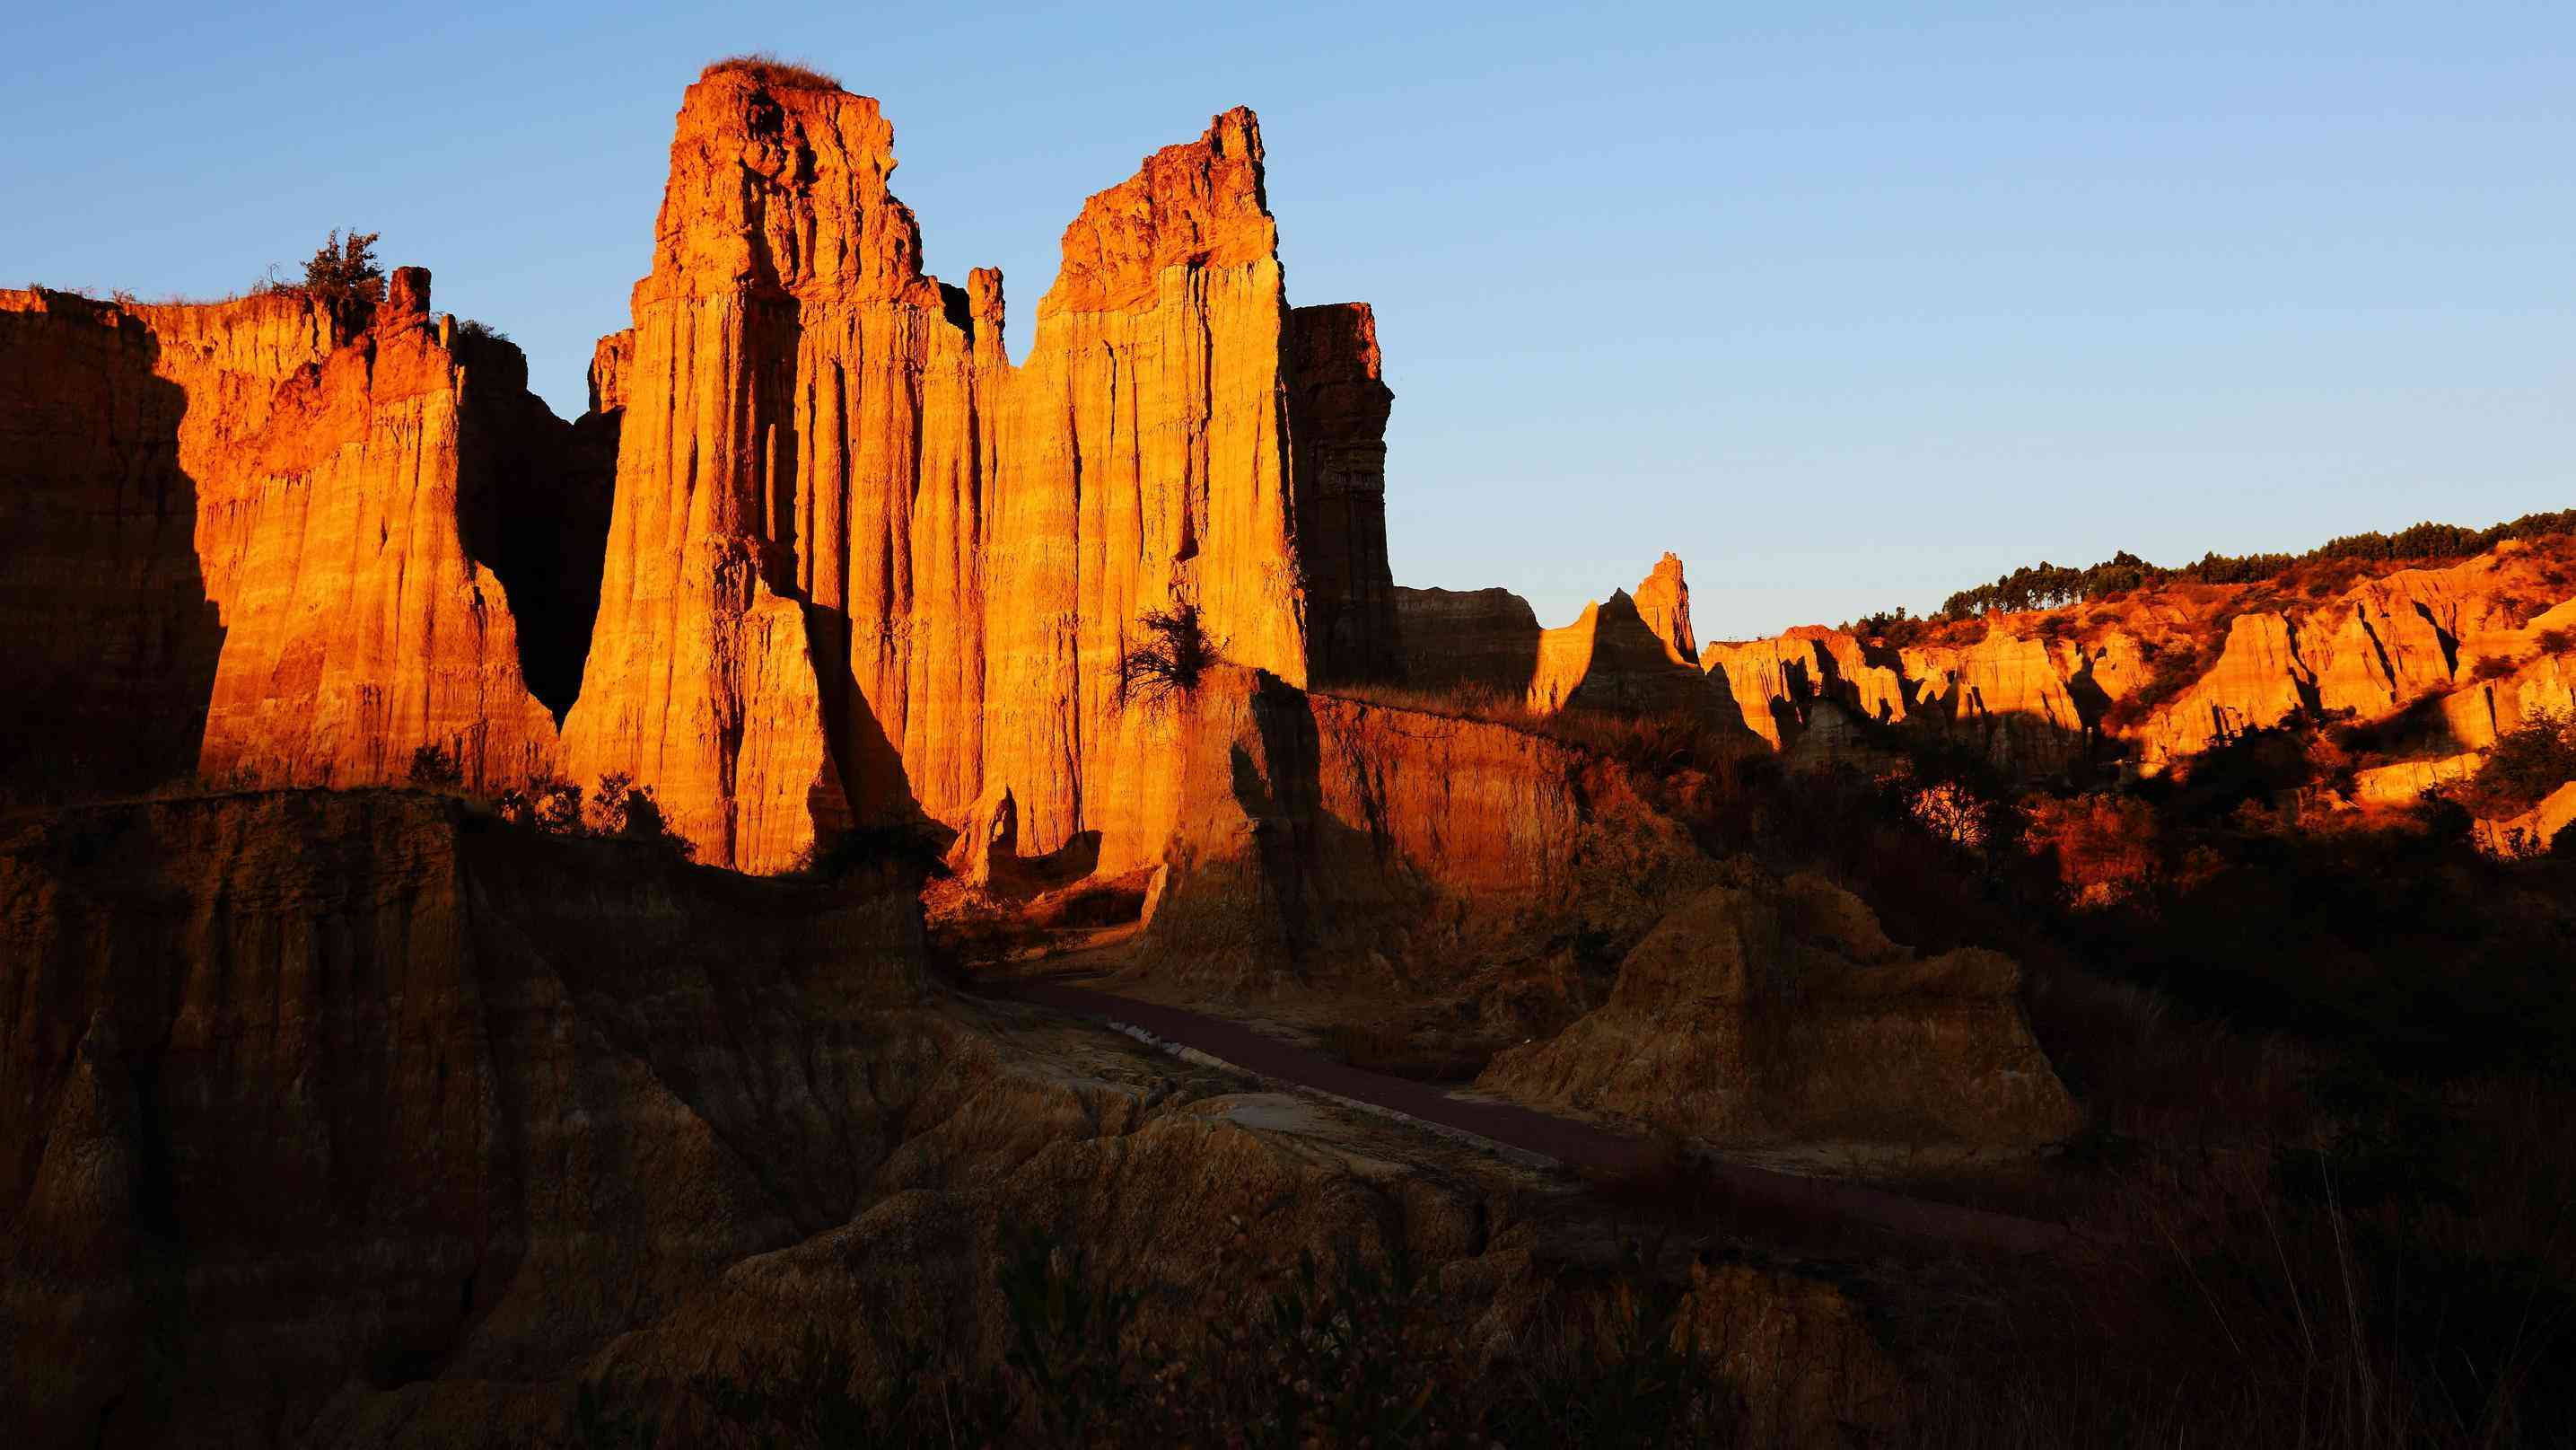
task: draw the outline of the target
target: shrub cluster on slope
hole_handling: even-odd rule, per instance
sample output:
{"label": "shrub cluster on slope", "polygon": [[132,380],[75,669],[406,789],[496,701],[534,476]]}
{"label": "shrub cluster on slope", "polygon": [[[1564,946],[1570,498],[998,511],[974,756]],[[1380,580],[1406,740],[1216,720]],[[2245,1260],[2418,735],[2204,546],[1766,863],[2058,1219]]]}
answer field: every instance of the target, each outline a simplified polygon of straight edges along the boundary
{"label": "shrub cluster on slope", "polygon": [[992,1276],[1009,1316],[1010,1346],[1002,1364],[970,1368],[942,1341],[907,1337],[883,1351],[896,1370],[884,1395],[854,1394],[864,1358],[847,1330],[815,1325],[789,1364],[700,1373],[675,1397],[611,1380],[584,1387],[573,1426],[582,1445],[670,1444],[1144,1446],[1475,1445],[1724,1446],[1750,1443],[1742,1394],[1716,1366],[1714,1350],[1666,1332],[1680,1296],[1671,1290],[1623,1297],[1594,1343],[1538,1345],[1507,1374],[1481,1375],[1442,1312],[1437,1287],[1400,1253],[1374,1260],[1348,1248],[1320,1260],[1310,1251],[1294,1274],[1187,1344],[1146,1343],[1135,1326],[1142,1291],[1095,1269],[1085,1251],[1031,1234],[1001,1247]]}
{"label": "shrub cluster on slope", "polygon": [[2482,817],[2497,819],[2523,814],[2562,785],[2576,778],[2576,719],[2562,714],[2540,714],[2498,738],[2474,777],[2456,794],[2461,804]]}
{"label": "shrub cluster on slope", "polygon": [[[652,843],[685,859],[694,857],[695,845],[672,829],[651,786],[636,784],[629,773],[613,772],[601,775],[595,793],[587,793],[578,783],[545,775],[533,775],[521,786],[504,790],[487,804],[504,822],[554,835],[620,839]],[[429,743],[415,749],[407,774],[412,785],[458,794],[463,789],[463,769],[455,749]]]}

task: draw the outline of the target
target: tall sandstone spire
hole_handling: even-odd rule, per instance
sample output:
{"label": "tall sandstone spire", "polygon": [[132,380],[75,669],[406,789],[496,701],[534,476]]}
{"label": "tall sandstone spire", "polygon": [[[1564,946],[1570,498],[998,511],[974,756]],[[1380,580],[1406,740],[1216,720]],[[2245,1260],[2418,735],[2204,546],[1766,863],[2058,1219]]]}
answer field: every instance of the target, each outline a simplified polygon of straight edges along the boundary
{"label": "tall sandstone spire", "polygon": [[788,865],[846,805],[842,769],[866,775],[894,754],[890,744],[854,752],[852,738],[901,739],[870,716],[862,687],[904,680],[908,640],[851,621],[887,619],[908,602],[913,573],[905,538],[920,478],[953,474],[956,440],[973,422],[924,431],[929,396],[955,389],[965,337],[945,316],[941,290],[919,272],[917,227],[886,189],[892,133],[872,101],[835,90],[771,84],[750,70],[718,70],[691,87],[678,116],[651,274],[635,287],[613,510],[597,621],[580,696],[565,723],[565,756],[577,777],[622,770],[655,787],[671,822],[713,862],[764,871]]}
{"label": "tall sandstone spire", "polygon": [[1689,594],[1682,559],[1667,550],[1633,595],[1641,618],[1676,663],[1697,665],[1698,653],[1689,610]]}
{"label": "tall sandstone spire", "polygon": [[1035,347],[1016,385],[992,562],[988,781],[1015,792],[1022,849],[1042,852],[1098,830],[1104,869],[1150,858],[1176,807],[1174,772],[1154,766],[1171,747],[1169,718],[1119,701],[1117,661],[1136,643],[1142,615],[1190,603],[1225,656],[1302,684],[1307,676],[1306,612],[1294,537],[1283,343],[1287,314],[1274,222],[1267,210],[1258,119],[1241,107],[1216,117],[1197,141],[1156,151],[1128,181],[1091,197],[1064,236],[1060,276],[1039,307]]}
{"label": "tall sandstone spire", "polygon": [[1105,868],[1151,859],[1171,818],[1168,717],[1119,698],[1118,666],[1148,614],[1192,603],[1227,657],[1303,683],[1310,659],[1289,426],[1288,310],[1263,185],[1258,121],[1245,109],[1220,115],[1197,141],[1156,152],[1131,179],[1091,198],[1065,234],[1062,273],[1038,309],[1037,339],[1024,368],[1007,361],[1001,276],[978,269],[959,290],[922,273],[916,220],[888,190],[892,133],[872,100],[750,68],[714,69],[690,90],[679,115],[653,273],[636,287],[609,555],[590,663],[564,736],[577,775],[623,770],[656,787],[675,824],[712,860],[760,871],[786,865],[844,805],[862,819],[963,818],[988,789],[1013,792],[1025,851],[1093,840]]}

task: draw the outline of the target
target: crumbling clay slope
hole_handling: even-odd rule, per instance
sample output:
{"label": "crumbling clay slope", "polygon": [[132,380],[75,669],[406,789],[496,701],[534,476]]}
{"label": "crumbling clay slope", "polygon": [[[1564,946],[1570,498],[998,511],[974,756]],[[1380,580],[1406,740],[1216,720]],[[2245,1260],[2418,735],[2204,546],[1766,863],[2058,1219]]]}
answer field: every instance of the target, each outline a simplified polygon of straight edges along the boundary
{"label": "crumbling clay slope", "polygon": [[1780,1139],[2035,1145],[2063,1139],[2077,1126],[2076,1110],[2032,1036],[2019,1004],[2019,970],[2001,954],[1969,948],[1920,961],[1885,937],[1867,906],[1827,881],[1806,874],[1775,882],[1747,863],[1736,865],[1732,881],[1683,900],[1626,955],[1607,1002],[1553,1039],[1503,1051],[1478,1081],[1480,1087],[1538,1106],[1617,1115],[1719,1142]]}
{"label": "crumbling clay slope", "polygon": [[1584,955],[1643,933],[1663,895],[1705,884],[1710,865],[1681,826],[1647,804],[1617,764],[1521,728],[1299,691],[1273,677],[1228,668],[1203,682],[1180,725],[1179,809],[1153,915],[1133,954],[1146,977],[1215,992],[1312,996],[1316,1010],[1365,1017],[1387,1003],[1457,1002],[1497,1038],[1568,1020],[1585,1007]]}
{"label": "crumbling clay slope", "polygon": [[2291,720],[2382,722],[2419,707],[2438,716],[2442,737],[2368,768],[2421,772],[2440,759],[2484,750],[2527,719],[2576,708],[2576,538],[2554,536],[2512,540],[2460,563],[2391,569],[2334,586],[2166,584],[2083,604],[1951,623],[1899,648],[1832,630],[1798,629],[1776,640],[1703,647],[1713,678],[1721,671],[1747,725],[1784,747],[1809,721],[1813,704],[1827,700],[1864,718],[1976,730],[1997,759],[2039,771],[2067,769],[2091,743],[2109,746],[2149,774],[2164,771],[2240,734]]}
{"label": "crumbling clay slope", "polygon": [[[1387,1123],[1346,1124],[1304,1100],[1255,1093],[1092,1030],[931,1000],[908,877],[768,882],[681,864],[652,844],[560,840],[493,823],[440,796],[371,791],[256,794],[89,808],[21,818],[0,840],[2,1093],[21,1109],[0,1119],[1,1410],[26,1442],[236,1446],[593,1444],[576,1407],[585,1387],[689,1440],[710,1433],[703,1372],[747,1382],[794,1369],[817,1330],[850,1351],[861,1394],[882,1394],[907,1342],[935,1345],[944,1369],[997,1362],[1010,1339],[994,1271],[1030,1233],[1087,1252],[1109,1282],[1145,1291],[1139,1332],[1167,1343],[1247,1311],[1301,1251],[1410,1252],[1479,1353],[1504,1354],[1559,1301],[1508,1170]],[[1884,1364],[1848,1302],[1815,1282],[1751,1272],[1701,1286],[1690,1322],[1832,1348],[1831,1364],[1792,1371],[1747,1358],[1746,1391],[1815,1417],[1887,1382]]]}
{"label": "crumbling clay slope", "polygon": [[[433,1376],[533,1380],[566,1373],[610,1334],[656,1317],[725,1264],[841,1220],[853,1185],[890,1151],[889,1109],[858,1089],[891,1043],[832,1048],[828,1024],[863,1005],[898,1006],[918,992],[917,935],[900,895],[841,898],[677,867],[654,849],[566,845],[472,822],[447,798],[380,792],[240,795],[74,810],[21,823],[0,846],[0,999],[7,1002],[0,1203],[11,1260],[0,1311],[14,1348],[0,1401],[35,1411],[34,1444],[106,1433],[109,1443],[151,1443],[157,1426],[187,1426],[186,1444],[272,1443],[336,1395],[388,1392]],[[815,996],[809,974],[828,960],[832,989]]]}

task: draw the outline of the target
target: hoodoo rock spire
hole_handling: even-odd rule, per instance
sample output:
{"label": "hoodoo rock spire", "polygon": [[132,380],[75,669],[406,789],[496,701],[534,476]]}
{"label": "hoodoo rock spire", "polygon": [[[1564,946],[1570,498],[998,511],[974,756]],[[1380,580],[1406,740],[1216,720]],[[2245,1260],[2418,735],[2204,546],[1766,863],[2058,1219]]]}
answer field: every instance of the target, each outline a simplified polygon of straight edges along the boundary
{"label": "hoodoo rock spire", "polygon": [[[1119,700],[1115,670],[1146,614],[1192,604],[1227,657],[1302,683],[1309,674],[1308,579],[1384,601],[1382,400],[1317,413],[1315,448],[1292,454],[1290,320],[1262,176],[1258,119],[1239,107],[1089,200],[1064,235],[1062,270],[1037,310],[1037,336],[1025,367],[1007,360],[1001,274],[978,268],[960,290],[921,272],[918,223],[888,189],[892,134],[873,101],[838,90],[775,84],[755,69],[714,69],[690,90],[678,119],[652,274],[637,286],[616,507],[596,640],[565,748],[577,776],[615,768],[656,784],[675,824],[716,860],[757,870],[787,865],[842,808],[861,820],[962,819],[988,789],[1011,791],[1027,851],[1095,838],[1105,865],[1150,859],[1170,821],[1167,722]],[[1299,459],[1346,472],[1372,447],[1359,502],[1375,519],[1337,525],[1329,562],[1300,558]],[[1373,333],[1341,349],[1378,394]]]}

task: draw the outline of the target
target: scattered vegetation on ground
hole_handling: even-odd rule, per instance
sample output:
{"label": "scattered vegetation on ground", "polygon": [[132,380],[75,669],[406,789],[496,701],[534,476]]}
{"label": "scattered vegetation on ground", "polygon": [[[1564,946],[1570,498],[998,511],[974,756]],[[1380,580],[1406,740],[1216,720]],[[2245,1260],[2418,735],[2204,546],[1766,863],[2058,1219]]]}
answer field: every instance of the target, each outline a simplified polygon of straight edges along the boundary
{"label": "scattered vegetation on ground", "polygon": [[2213,670],[2223,653],[2236,613],[2224,610],[2196,632],[2188,645],[2159,645],[2143,640],[2140,647],[2148,668],[2145,680],[2106,708],[2099,723],[2105,731],[2116,731],[2143,723]]}
{"label": "scattered vegetation on ground", "polygon": [[[872,1332],[873,1326],[813,1327],[785,1366],[700,1373],[659,1416],[614,1381],[585,1386],[575,1427],[587,1446],[693,1443],[815,1445],[1235,1446],[1287,1450],[1310,1446],[1715,1446],[1745,1444],[1744,1394],[1687,1335],[1671,1332],[1680,1289],[1612,1291],[1596,1332],[1543,1334],[1489,1367],[1463,1343],[1443,1296],[1403,1251],[1309,1253],[1234,1314],[1214,1317],[1183,1343],[1153,1343],[1138,1328],[1143,1286],[1121,1282],[1080,1248],[1026,1232],[995,1246],[990,1286],[1003,1307],[1007,1345],[997,1364],[962,1364],[950,1340]],[[879,1393],[859,1391],[863,1365],[888,1365]]]}
{"label": "scattered vegetation on ground", "polygon": [[925,880],[948,876],[935,826],[925,822],[911,824],[879,824],[823,832],[800,853],[788,874],[814,880],[831,881],[892,866]]}
{"label": "scattered vegetation on ground", "polygon": [[2473,777],[2451,792],[2452,797],[2476,816],[2496,821],[2525,813],[2562,785],[2576,778],[2576,716],[2560,713],[2540,713],[2499,736]]}
{"label": "scattered vegetation on ground", "polygon": [[610,772],[600,776],[596,793],[587,795],[578,783],[543,774],[530,775],[522,786],[505,789],[491,804],[502,821],[549,835],[625,840],[650,844],[684,860],[693,859],[696,846],[671,827],[651,786],[635,784],[627,772]]}

